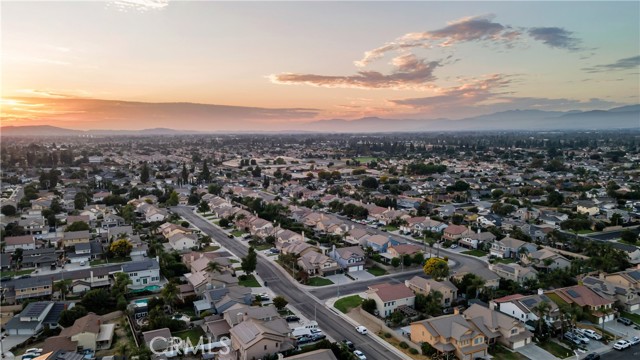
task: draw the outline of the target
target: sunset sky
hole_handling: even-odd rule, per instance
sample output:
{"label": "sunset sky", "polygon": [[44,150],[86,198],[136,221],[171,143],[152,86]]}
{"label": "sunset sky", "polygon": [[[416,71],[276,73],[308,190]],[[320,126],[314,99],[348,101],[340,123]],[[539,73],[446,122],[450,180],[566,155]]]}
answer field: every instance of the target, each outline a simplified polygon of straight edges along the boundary
{"label": "sunset sky", "polygon": [[512,109],[569,110],[607,109],[640,102],[640,2],[351,2],[223,2],[152,0],[98,2],[5,2],[1,3],[2,97],[2,126],[44,124],[77,129],[138,129],[158,127],[198,130],[237,130],[282,128],[301,122],[325,119],[354,119],[371,116],[393,119],[456,119]]}

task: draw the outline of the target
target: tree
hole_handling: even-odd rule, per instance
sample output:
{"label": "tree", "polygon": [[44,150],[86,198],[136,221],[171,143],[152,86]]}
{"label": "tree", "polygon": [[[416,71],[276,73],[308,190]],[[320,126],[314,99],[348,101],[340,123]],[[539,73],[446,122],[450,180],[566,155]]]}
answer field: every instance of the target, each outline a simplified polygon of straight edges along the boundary
{"label": "tree", "polygon": [[183,184],[187,184],[188,182],[189,174],[186,167],[186,163],[183,162],[183,165],[181,175],[182,180]]}
{"label": "tree", "polygon": [[556,207],[562,205],[564,202],[564,196],[559,192],[554,190],[549,193],[547,200],[547,205],[549,206]]}
{"label": "tree", "polygon": [[367,300],[363,300],[361,305],[363,310],[364,310],[371,314],[374,314],[377,309],[377,305],[374,299],[365,299]]}
{"label": "tree", "polygon": [[81,303],[86,309],[90,309],[99,315],[107,313],[113,310],[116,305],[114,299],[107,290],[103,289],[95,289],[87,292],[82,298]]}
{"label": "tree", "polygon": [[175,283],[171,281],[164,286],[161,292],[161,296],[166,305],[168,305],[173,308],[177,301],[177,296],[178,298],[179,291]]}
{"label": "tree", "polygon": [[109,250],[115,257],[119,258],[123,258],[127,257],[131,253],[133,246],[128,239],[123,238],[115,241],[111,244]]}
{"label": "tree", "polygon": [[424,257],[423,253],[420,252],[415,254],[412,260],[413,264],[418,265],[422,265],[422,264],[424,261]]}
{"label": "tree", "polygon": [[399,266],[400,266],[401,262],[400,258],[396,257],[393,257],[391,261],[391,265],[396,268]]}
{"label": "tree", "polygon": [[219,225],[224,228],[228,227],[230,225],[230,221],[226,218],[221,218],[219,222]]}
{"label": "tree", "polygon": [[622,217],[621,214],[617,213],[613,213],[610,219],[610,224],[613,226],[621,225],[624,222]]}
{"label": "tree", "polygon": [[215,272],[220,271],[220,264],[214,261],[209,261],[205,269],[209,272]]}
{"label": "tree", "polygon": [[3,215],[8,216],[12,216],[16,215],[17,211],[17,209],[12,205],[3,205],[0,211]]}
{"label": "tree", "polygon": [[178,193],[174,190],[173,190],[170,195],[166,202],[166,205],[169,206],[177,206],[179,203],[179,197]]}
{"label": "tree", "polygon": [[149,169],[147,163],[148,162],[144,162],[141,171],[140,179],[142,183],[147,183],[149,180],[150,176]]}
{"label": "tree", "polygon": [[545,321],[544,318],[548,316],[551,309],[551,305],[546,301],[541,301],[533,308],[533,312],[538,316],[538,335],[542,334],[542,328]]}
{"label": "tree", "polygon": [[277,296],[272,299],[274,305],[278,310],[282,310],[287,306],[288,302],[283,296]]}
{"label": "tree", "polygon": [[377,179],[373,177],[366,177],[362,182],[362,186],[369,189],[377,189],[379,185]]}
{"label": "tree", "polygon": [[413,261],[412,257],[410,255],[404,254],[406,255],[402,255],[402,261],[403,265],[407,267],[411,265]]}
{"label": "tree", "polygon": [[424,273],[431,276],[437,280],[441,280],[445,278],[449,275],[449,267],[447,261],[440,258],[433,257],[427,260],[423,268]]}
{"label": "tree", "polygon": [[70,225],[66,227],[65,232],[78,231],[85,231],[90,230],[90,225],[83,221],[77,221],[75,222],[74,222]]}
{"label": "tree", "polygon": [[209,210],[210,212],[210,207],[208,203],[205,201],[201,201],[198,207],[198,211],[199,211],[204,214],[206,214]]}
{"label": "tree", "polygon": [[79,192],[75,195],[74,200],[74,207],[76,210],[80,210],[84,209],[87,204],[87,198],[86,194],[82,192]]}
{"label": "tree", "polygon": [[207,162],[206,159],[203,162],[203,166],[202,171],[200,175],[200,179],[204,181],[205,183],[209,183],[211,180],[211,176],[210,171],[208,168]]}
{"label": "tree", "polygon": [[53,290],[55,291],[59,291],[61,294],[63,301],[64,301],[69,290],[69,286],[70,286],[72,281],[69,279],[65,280],[61,280],[53,284]]}
{"label": "tree", "polygon": [[70,309],[64,310],[60,313],[60,317],[59,324],[64,327],[68,327],[73,325],[76,320],[88,314],[88,312],[84,306],[80,305],[76,305]]}
{"label": "tree", "polygon": [[241,260],[241,269],[248,275],[250,275],[256,269],[257,265],[257,255],[254,248],[250,246],[247,256],[243,257]]}
{"label": "tree", "polygon": [[217,195],[221,195],[222,193],[222,186],[218,184],[215,183],[213,184],[208,185],[208,192],[211,194]]}
{"label": "tree", "polygon": [[621,239],[626,242],[633,244],[634,244],[637,242],[638,238],[638,234],[630,230],[626,230],[621,233]]}

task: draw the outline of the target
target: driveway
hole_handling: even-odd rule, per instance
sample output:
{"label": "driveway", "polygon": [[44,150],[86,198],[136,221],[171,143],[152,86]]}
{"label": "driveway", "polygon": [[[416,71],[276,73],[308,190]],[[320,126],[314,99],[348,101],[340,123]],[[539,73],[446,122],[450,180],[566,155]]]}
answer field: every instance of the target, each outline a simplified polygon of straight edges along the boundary
{"label": "driveway", "polygon": [[610,332],[615,335],[624,339],[627,339],[634,336],[640,336],[640,331],[633,328],[633,326],[627,326],[614,320],[605,323],[604,328],[605,330]]}
{"label": "driveway", "polygon": [[11,349],[23,343],[31,337],[25,335],[21,336],[15,335],[11,335],[2,340],[2,350],[6,352],[7,352]]}
{"label": "driveway", "polygon": [[353,278],[354,276],[355,281],[364,281],[374,279],[375,277],[374,275],[370,273],[365,270],[361,271],[349,272],[349,273]]}
{"label": "driveway", "polygon": [[532,343],[527,345],[516,350],[519,353],[525,356],[530,359],[541,360],[558,360],[555,356],[543,349]]}

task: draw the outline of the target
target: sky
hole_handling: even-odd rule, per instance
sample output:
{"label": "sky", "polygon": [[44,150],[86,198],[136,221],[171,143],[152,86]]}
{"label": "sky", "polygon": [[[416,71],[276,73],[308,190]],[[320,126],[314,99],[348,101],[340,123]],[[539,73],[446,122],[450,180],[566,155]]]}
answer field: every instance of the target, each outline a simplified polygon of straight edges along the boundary
{"label": "sky", "polygon": [[471,1],[357,2],[233,2],[153,0],[1,2],[1,126],[50,125],[78,129],[140,129],[160,127],[195,130],[269,130],[322,119],[358,119],[366,116],[394,119],[458,119],[502,111],[531,109],[559,111],[605,109],[640,103],[640,2]]}

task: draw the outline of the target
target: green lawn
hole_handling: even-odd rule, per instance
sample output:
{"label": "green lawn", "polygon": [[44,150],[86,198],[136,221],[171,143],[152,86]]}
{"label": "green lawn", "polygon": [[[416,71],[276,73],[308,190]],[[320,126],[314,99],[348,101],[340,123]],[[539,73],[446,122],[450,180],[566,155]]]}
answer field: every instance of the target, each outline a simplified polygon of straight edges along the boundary
{"label": "green lawn", "polygon": [[366,270],[366,271],[375,276],[381,276],[387,274],[387,271],[377,266],[375,266]]}
{"label": "green lawn", "polygon": [[493,260],[496,262],[495,263],[509,264],[514,263],[515,263],[515,260],[511,258],[497,258]]}
{"label": "green lawn", "polygon": [[199,326],[192,329],[191,329],[173,333],[171,334],[174,336],[180,337],[181,339],[186,340],[187,338],[191,340],[192,345],[196,345],[199,341],[201,337],[205,336],[204,332]]}
{"label": "green lawn", "polygon": [[391,225],[387,225],[382,228],[390,232],[399,230],[399,228]]}
{"label": "green lawn", "polygon": [[501,346],[496,346],[490,353],[493,357],[494,359],[501,360],[527,360],[528,358],[516,352],[512,352]]}
{"label": "green lawn", "polygon": [[230,261],[229,259],[230,263],[240,263],[240,261],[235,259],[230,259]]}
{"label": "green lawn", "polygon": [[104,264],[113,264],[127,262],[131,261],[131,257],[128,257],[124,258],[112,258],[108,259],[108,261],[104,259],[101,259],[90,261],[90,265],[92,266]]}
{"label": "green lawn", "polygon": [[357,158],[354,159],[358,161],[362,164],[365,164],[375,160],[377,161],[377,158],[373,157],[359,157]]}
{"label": "green lawn", "polygon": [[256,251],[262,251],[270,249],[274,246],[273,245],[265,243],[266,244],[257,244],[252,241],[251,240],[250,245],[254,247]]}
{"label": "green lawn", "polygon": [[220,246],[207,246],[202,249],[203,252],[211,252],[216,251],[220,249]]}
{"label": "green lawn", "polygon": [[249,287],[261,287],[261,286],[258,281],[257,281],[253,275],[248,275],[246,279],[247,280],[239,280],[238,285]]}
{"label": "green lawn", "polygon": [[313,278],[309,278],[308,281],[307,285],[312,286],[324,286],[334,284],[331,280],[325,278],[319,277],[311,277]]}
{"label": "green lawn", "polygon": [[35,270],[33,269],[25,269],[27,270],[11,271],[3,271],[0,273],[2,277],[7,276],[17,276],[30,274]]}
{"label": "green lawn", "polygon": [[236,237],[241,237],[244,233],[244,232],[239,230],[235,230],[231,232],[232,235]]}
{"label": "green lawn", "polygon": [[627,318],[631,320],[637,324],[640,324],[640,315],[633,313],[624,312],[623,311],[622,316]]}
{"label": "green lawn", "polygon": [[334,307],[344,313],[348,313],[351,309],[357,307],[362,303],[363,299],[358,295],[353,295],[343,298],[342,298],[335,302]]}
{"label": "green lawn", "polygon": [[553,341],[549,341],[545,342],[536,344],[558,358],[563,359],[574,355],[573,351]]}
{"label": "green lawn", "polygon": [[485,256],[489,253],[480,250],[474,249],[473,250],[469,250],[461,252],[462,254],[473,255],[471,256],[481,257]]}

